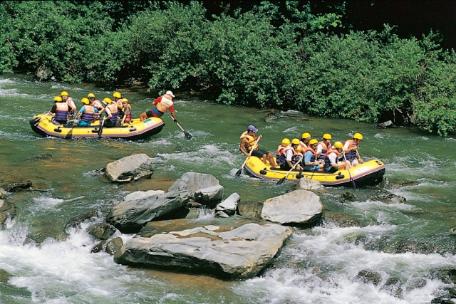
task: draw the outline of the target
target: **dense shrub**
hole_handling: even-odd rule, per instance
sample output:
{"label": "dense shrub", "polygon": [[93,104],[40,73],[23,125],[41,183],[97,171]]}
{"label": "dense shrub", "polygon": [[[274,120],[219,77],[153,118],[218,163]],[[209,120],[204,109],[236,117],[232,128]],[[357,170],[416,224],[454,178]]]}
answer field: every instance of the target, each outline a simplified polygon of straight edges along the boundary
{"label": "dense shrub", "polygon": [[245,11],[229,10],[217,15],[209,15],[202,4],[197,2],[183,4],[149,0],[141,2],[91,1],[21,1],[5,1],[0,4],[0,72],[10,71],[35,73],[41,79],[55,78],[66,81],[87,81],[107,84],[136,79],[157,91],[167,88],[203,91],[208,97],[227,104],[298,109],[311,114],[327,117],[340,117],[372,122],[388,119],[403,125],[413,124],[426,131],[446,135],[456,132],[456,54],[439,49],[431,35],[420,39],[410,38],[406,39],[397,37],[389,26],[382,32],[346,31],[341,23],[340,10],[319,15],[313,14],[310,6],[296,1],[284,1],[277,5],[272,2],[264,2]]}

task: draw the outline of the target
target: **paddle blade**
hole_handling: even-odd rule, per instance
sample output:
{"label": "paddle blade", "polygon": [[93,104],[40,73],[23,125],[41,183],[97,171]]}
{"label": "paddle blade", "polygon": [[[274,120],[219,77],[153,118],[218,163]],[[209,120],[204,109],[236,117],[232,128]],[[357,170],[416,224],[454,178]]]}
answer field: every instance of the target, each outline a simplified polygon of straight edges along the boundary
{"label": "paddle blade", "polygon": [[242,171],[242,169],[239,169],[235,174],[236,177],[239,177],[241,175]]}
{"label": "paddle blade", "polygon": [[286,177],[282,178],[275,184],[278,185],[279,185],[283,184],[286,178],[284,178]]}
{"label": "paddle blade", "polygon": [[185,131],[184,134],[186,139],[190,140],[192,137],[192,136],[189,132]]}

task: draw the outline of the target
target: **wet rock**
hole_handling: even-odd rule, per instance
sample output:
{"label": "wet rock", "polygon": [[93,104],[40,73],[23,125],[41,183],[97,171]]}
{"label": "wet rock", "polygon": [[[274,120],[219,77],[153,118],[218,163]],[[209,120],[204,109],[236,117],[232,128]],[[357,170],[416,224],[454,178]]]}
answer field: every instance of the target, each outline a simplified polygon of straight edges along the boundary
{"label": "wet rock", "polygon": [[187,204],[187,208],[199,209],[202,208],[206,207],[206,206],[200,203],[193,201],[189,201]]}
{"label": "wet rock", "polygon": [[43,65],[40,65],[37,69],[35,73],[35,76],[41,81],[50,79],[51,75],[52,77],[52,72],[50,69]]}
{"label": "wet rock", "polygon": [[218,232],[219,227],[212,225],[185,230],[153,235],[151,238],[137,237],[127,240],[124,253],[114,261],[122,264],[175,270],[196,273],[204,273],[224,278],[236,279],[248,278],[256,275],[270,263],[273,257],[277,255],[284,243],[292,233],[291,228],[275,224],[268,224],[262,225],[249,223],[229,231]]}
{"label": "wet rock", "polygon": [[449,229],[449,234],[455,236],[456,236],[456,227],[453,227]]}
{"label": "wet rock", "polygon": [[264,201],[261,213],[261,217],[266,220],[282,224],[299,225],[309,226],[315,223],[321,218],[323,207],[319,197],[312,192],[304,190],[296,190]]}
{"label": "wet rock", "polygon": [[356,219],[354,218],[350,215],[345,213],[325,212],[324,217],[326,221],[335,223],[338,225],[336,226],[345,227],[350,227],[357,226],[357,227],[361,226],[360,222]]}
{"label": "wet rock", "polygon": [[442,296],[443,297],[434,298],[432,301],[431,299],[431,304],[456,304],[456,302],[449,298]]}
{"label": "wet rock", "polygon": [[150,177],[153,173],[152,165],[153,159],[145,154],[135,154],[120,159],[113,162],[107,164],[105,168],[105,174],[110,181],[121,183],[130,182],[145,177]]}
{"label": "wet rock", "polygon": [[402,284],[401,280],[399,278],[391,277],[389,278],[388,278],[382,287],[383,290],[385,290],[394,296],[401,299],[403,291]]}
{"label": "wet rock", "polygon": [[106,240],[110,238],[116,231],[115,227],[107,223],[98,223],[92,225],[87,229],[88,233],[94,237],[95,238],[101,240]]}
{"label": "wet rock", "polygon": [[65,230],[69,229],[70,228],[80,228],[81,223],[82,223],[90,219],[96,218],[98,214],[97,210],[93,209],[91,209],[81,214],[76,216],[69,219],[65,225]]}
{"label": "wet rock", "polygon": [[380,192],[375,194],[370,198],[373,200],[377,201],[381,201],[385,203],[395,204],[400,203],[404,203],[406,202],[406,198],[389,192]]}
{"label": "wet rock", "polygon": [[110,240],[106,243],[106,246],[105,251],[109,254],[114,256],[115,258],[120,256],[124,251],[124,244],[122,238],[118,237],[117,237]]}
{"label": "wet rock", "polygon": [[222,217],[226,217],[234,215],[236,213],[238,204],[240,200],[240,195],[237,193],[232,193],[232,194],[215,207],[215,212],[216,210],[216,215]]}
{"label": "wet rock", "polygon": [[372,283],[370,284],[377,285],[381,282],[381,278],[382,279],[380,274],[376,272],[367,270],[361,270],[357,275],[356,277],[361,281],[367,284]]}
{"label": "wet rock", "polygon": [[391,127],[393,126],[393,122],[390,120],[388,120],[381,123],[378,123],[377,126],[379,128],[386,128]]}
{"label": "wet rock", "polygon": [[356,200],[356,197],[352,192],[348,191],[344,191],[346,192],[343,192],[340,198],[340,202],[342,203],[351,202]]}
{"label": "wet rock", "polygon": [[144,199],[157,195],[164,195],[165,193],[164,191],[160,190],[150,190],[148,191],[137,191],[130,193],[124,197],[124,201],[131,201],[135,200]]}
{"label": "wet rock", "polygon": [[407,290],[420,289],[424,287],[427,283],[426,279],[422,278],[413,278],[408,281],[407,280],[406,288]]}
{"label": "wet rock", "polygon": [[261,219],[261,213],[263,206],[263,202],[250,202],[240,201],[238,205],[238,210],[239,214],[245,217],[256,219]]}
{"label": "wet rock", "polygon": [[24,190],[29,190],[32,186],[32,182],[30,181],[19,181],[21,182],[16,182],[7,184],[3,186],[3,189],[7,191],[8,192],[18,192]]}
{"label": "wet rock", "polygon": [[4,226],[6,222],[9,218],[11,219],[15,217],[16,211],[15,206],[1,199],[0,200],[0,228],[4,228]]}
{"label": "wet rock", "polygon": [[314,190],[319,190],[324,189],[324,186],[319,182],[318,181],[307,178],[301,178],[299,181],[298,185],[297,183],[297,189],[313,191]]}
{"label": "wet rock", "polygon": [[[150,221],[158,219],[164,216],[176,214],[181,209],[185,209],[188,198],[178,193],[158,193],[153,195],[138,199],[123,201],[118,204],[113,206],[107,218],[107,222],[112,224],[122,232],[127,233],[135,232],[139,231],[144,224]],[[185,217],[186,213],[182,216]]]}
{"label": "wet rock", "polygon": [[217,178],[209,174],[205,174],[192,172],[187,172],[180,177],[168,190],[171,193],[175,192],[186,196],[190,199],[202,204],[213,207],[219,202],[220,202],[223,196],[223,186],[221,186]]}
{"label": "wet rock", "polygon": [[7,191],[2,188],[0,188],[0,199],[2,199],[6,198],[7,194]]}
{"label": "wet rock", "polygon": [[217,217],[224,218],[228,218],[231,216],[229,215],[223,211],[216,211],[215,216]]}
{"label": "wet rock", "polygon": [[7,283],[8,281],[12,276],[11,274],[6,271],[2,269],[0,269],[0,283]]}
{"label": "wet rock", "polygon": [[103,250],[104,242],[105,241],[100,241],[102,242],[98,242],[91,250],[91,253],[97,253],[102,251]]}

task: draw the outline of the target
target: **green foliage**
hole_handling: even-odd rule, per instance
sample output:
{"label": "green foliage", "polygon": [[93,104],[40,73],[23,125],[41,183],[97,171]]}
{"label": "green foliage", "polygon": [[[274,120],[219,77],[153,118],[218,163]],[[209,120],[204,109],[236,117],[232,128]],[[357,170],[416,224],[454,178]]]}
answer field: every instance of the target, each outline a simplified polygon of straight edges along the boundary
{"label": "green foliage", "polygon": [[434,32],[418,40],[414,38],[403,39],[394,34],[394,29],[388,26],[382,31],[357,32],[344,30],[341,11],[343,7],[335,8],[333,12],[314,14],[311,4],[300,1],[263,1],[250,9],[229,11],[211,17],[200,1],[184,4],[162,1],[75,1],[5,1],[0,4],[0,72],[14,71],[34,73],[40,79],[54,78],[66,81],[87,81],[108,84],[128,81],[133,79],[141,81],[155,91],[168,89],[195,90],[205,93],[207,97],[226,104],[299,109],[310,114],[327,117],[340,117],[372,122],[389,118],[402,125],[413,124],[426,131],[445,135],[456,133],[456,54],[439,49],[438,36]]}

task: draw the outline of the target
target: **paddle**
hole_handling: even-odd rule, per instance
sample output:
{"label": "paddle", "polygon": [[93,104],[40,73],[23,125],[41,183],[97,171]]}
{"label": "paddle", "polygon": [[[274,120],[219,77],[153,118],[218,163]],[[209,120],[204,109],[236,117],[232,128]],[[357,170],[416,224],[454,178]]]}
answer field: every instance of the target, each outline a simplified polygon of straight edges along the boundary
{"label": "paddle", "polygon": [[238,177],[241,175],[243,168],[244,168],[247,161],[258,144],[258,143],[262,136],[260,135],[254,143],[254,146],[253,144],[252,148],[248,154],[248,155],[242,165],[240,169],[236,172],[235,176]]}
{"label": "paddle", "polygon": [[351,164],[347,161],[346,157],[345,152],[343,152],[343,156],[345,161],[347,165],[347,170],[349,174],[350,182],[351,180],[354,189],[356,189],[356,185],[352,177],[350,170]]}
{"label": "paddle", "polygon": [[101,138],[102,137],[102,133],[104,124],[106,117],[107,116],[104,116],[101,123],[100,122],[100,126],[98,130],[98,138]]}
{"label": "paddle", "polygon": [[299,160],[295,163],[287,173],[285,176],[286,177],[281,178],[276,184],[276,185],[280,185],[284,182],[291,172],[292,171],[295,169],[298,164],[302,161],[303,157],[302,155]]}
{"label": "paddle", "polygon": [[170,114],[170,116],[174,121],[178,127],[184,134],[186,139],[190,140],[192,137],[192,135],[182,127],[176,119],[174,119]]}

